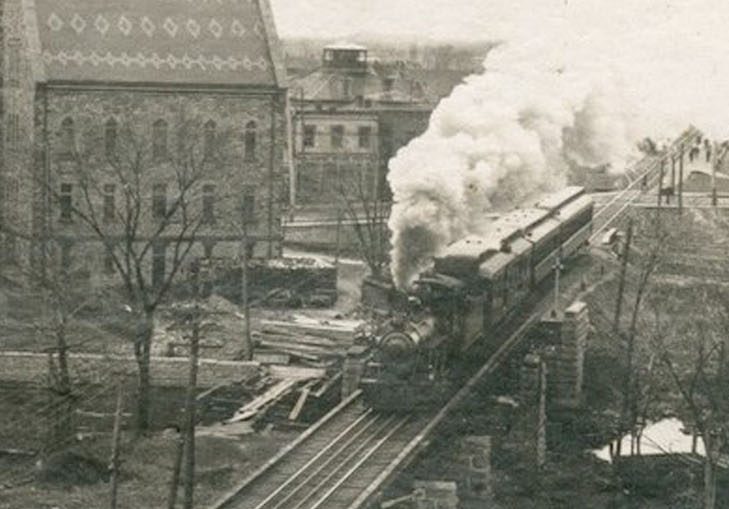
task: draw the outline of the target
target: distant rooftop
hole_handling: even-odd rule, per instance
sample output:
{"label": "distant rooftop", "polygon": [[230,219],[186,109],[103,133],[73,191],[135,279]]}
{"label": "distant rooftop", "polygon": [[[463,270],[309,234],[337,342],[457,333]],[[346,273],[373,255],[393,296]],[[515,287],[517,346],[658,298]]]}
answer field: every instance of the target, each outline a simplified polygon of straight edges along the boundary
{"label": "distant rooftop", "polygon": [[367,47],[353,43],[347,42],[337,42],[325,46],[324,49],[348,50],[359,51],[366,51]]}

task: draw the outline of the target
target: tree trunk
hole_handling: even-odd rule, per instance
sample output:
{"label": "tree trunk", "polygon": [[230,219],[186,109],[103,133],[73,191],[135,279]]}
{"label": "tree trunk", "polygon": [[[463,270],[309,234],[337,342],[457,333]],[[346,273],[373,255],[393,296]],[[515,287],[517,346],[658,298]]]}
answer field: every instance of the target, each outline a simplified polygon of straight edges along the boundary
{"label": "tree trunk", "polygon": [[71,380],[68,359],[68,349],[65,332],[65,323],[59,325],[56,335],[57,342],[58,366],[57,393],[62,400],[60,412],[58,414],[57,428],[56,432],[58,443],[67,443],[74,435],[75,431],[73,422],[75,409],[71,387]]}
{"label": "tree trunk", "polygon": [[716,497],[716,490],[715,467],[713,460],[713,454],[709,449],[710,445],[710,441],[705,440],[706,454],[704,461],[704,486],[703,509],[715,509]]}
{"label": "tree trunk", "polygon": [[135,358],[137,363],[138,369],[137,406],[135,432],[139,435],[145,433],[150,428],[151,382],[150,372],[151,354],[151,347],[154,323],[154,311],[145,311],[138,319],[136,336],[135,341]]}

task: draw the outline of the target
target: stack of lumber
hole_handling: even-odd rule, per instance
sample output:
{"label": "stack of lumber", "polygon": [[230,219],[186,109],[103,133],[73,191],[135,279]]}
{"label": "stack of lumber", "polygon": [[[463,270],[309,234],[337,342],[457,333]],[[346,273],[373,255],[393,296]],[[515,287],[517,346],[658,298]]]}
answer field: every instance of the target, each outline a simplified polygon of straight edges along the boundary
{"label": "stack of lumber", "polygon": [[255,334],[256,345],[258,354],[262,356],[286,355],[293,359],[300,360],[318,365],[325,365],[330,361],[342,357],[352,344],[356,331],[363,323],[359,321],[349,320],[336,320],[318,321],[311,318],[295,315],[291,321],[275,320],[263,320]]}

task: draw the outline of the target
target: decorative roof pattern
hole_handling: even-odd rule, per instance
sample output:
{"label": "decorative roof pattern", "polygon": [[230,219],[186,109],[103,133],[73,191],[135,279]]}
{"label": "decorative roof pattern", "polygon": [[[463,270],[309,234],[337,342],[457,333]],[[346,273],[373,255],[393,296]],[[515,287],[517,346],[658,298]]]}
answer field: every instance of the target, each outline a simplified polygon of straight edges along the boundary
{"label": "decorative roof pattern", "polygon": [[276,51],[278,43],[267,0],[63,0],[34,0],[40,43],[40,55],[48,80],[153,83],[277,85],[280,80]]}

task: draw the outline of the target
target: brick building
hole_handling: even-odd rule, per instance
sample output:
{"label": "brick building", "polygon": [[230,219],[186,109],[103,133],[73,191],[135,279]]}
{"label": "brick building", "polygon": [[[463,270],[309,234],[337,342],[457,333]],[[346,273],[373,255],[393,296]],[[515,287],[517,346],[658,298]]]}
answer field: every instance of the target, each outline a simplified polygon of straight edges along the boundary
{"label": "brick building", "polygon": [[[197,178],[187,195],[189,208],[205,220],[185,234],[175,223],[162,231],[152,253],[146,254],[154,271],[164,271],[170,243],[184,234],[192,243],[191,256],[233,256],[238,254],[244,217],[251,254],[264,258],[281,254],[281,206],[286,197],[288,173],[285,161],[287,150],[285,70],[268,0],[192,2],[184,0],[68,0],[60,4],[51,0],[0,0],[3,11],[3,131],[2,204],[4,266],[26,264],[34,251],[33,245],[49,240],[61,246],[63,263],[79,266],[91,274],[112,275],[106,248],[82,221],[71,219],[71,207],[104,215],[103,226],[113,232],[122,228],[114,216],[115,207],[121,209],[127,185],[113,162],[124,158],[122,151],[134,141],[142,189],[139,240],[158,234],[159,220],[181,200],[180,175],[189,171],[193,160]],[[79,181],[81,163],[91,170],[92,186]]]}
{"label": "brick building", "polygon": [[426,92],[426,84],[410,78],[397,67],[369,62],[366,47],[350,44],[336,44],[324,47],[320,68],[292,82],[290,89],[293,119],[292,126],[294,141],[294,163],[291,195],[295,210],[305,214],[307,210],[326,208],[332,204],[331,181],[339,176],[350,177],[357,173],[366,190],[382,199],[390,199],[386,179],[387,163],[397,150],[426,130],[435,102]]}

